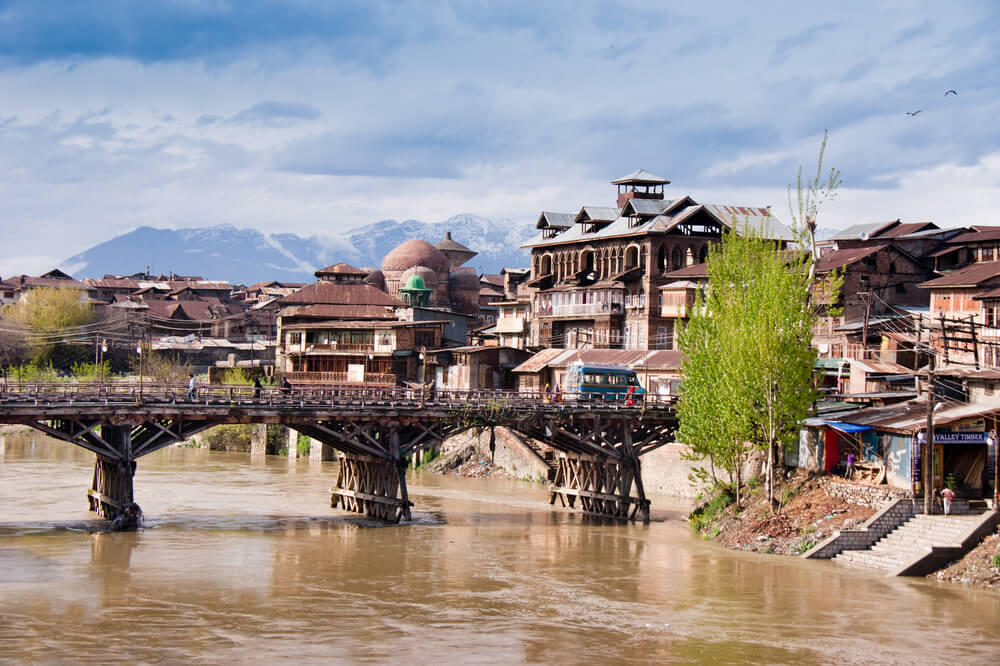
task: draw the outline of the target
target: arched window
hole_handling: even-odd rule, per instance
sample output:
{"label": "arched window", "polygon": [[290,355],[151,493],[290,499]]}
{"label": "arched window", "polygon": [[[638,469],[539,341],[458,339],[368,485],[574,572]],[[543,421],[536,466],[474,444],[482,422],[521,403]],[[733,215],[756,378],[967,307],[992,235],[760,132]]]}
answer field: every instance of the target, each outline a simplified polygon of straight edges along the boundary
{"label": "arched window", "polygon": [[675,246],[672,251],[671,256],[671,260],[672,268],[675,270],[679,269],[683,267],[683,255],[681,250],[679,246]]}
{"label": "arched window", "polygon": [[699,263],[706,263],[708,256],[708,246],[704,244],[701,248],[699,252]]}
{"label": "arched window", "polygon": [[629,270],[638,266],[639,262],[639,248],[636,246],[631,246],[625,249],[625,265],[624,270]]}
{"label": "arched window", "polygon": [[659,272],[663,273],[667,271],[668,265],[668,253],[667,249],[665,245],[661,245],[657,253],[657,268]]}

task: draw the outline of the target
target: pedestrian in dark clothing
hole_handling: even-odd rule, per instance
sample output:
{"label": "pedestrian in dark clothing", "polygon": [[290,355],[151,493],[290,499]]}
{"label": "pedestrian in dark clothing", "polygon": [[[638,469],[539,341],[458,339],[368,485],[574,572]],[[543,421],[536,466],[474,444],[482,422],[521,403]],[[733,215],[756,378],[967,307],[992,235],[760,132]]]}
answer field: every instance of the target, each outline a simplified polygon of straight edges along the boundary
{"label": "pedestrian in dark clothing", "polygon": [[255,401],[260,399],[262,389],[262,385],[259,377],[254,378],[254,399]]}

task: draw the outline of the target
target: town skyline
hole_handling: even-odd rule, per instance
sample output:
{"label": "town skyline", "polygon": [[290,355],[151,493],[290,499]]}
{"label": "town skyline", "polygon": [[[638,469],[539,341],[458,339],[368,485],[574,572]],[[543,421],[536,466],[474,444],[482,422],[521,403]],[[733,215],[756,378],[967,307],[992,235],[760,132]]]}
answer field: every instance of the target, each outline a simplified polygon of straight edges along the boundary
{"label": "town skyline", "polygon": [[826,162],[841,169],[845,182],[838,199],[824,209],[820,225],[832,228],[899,218],[953,227],[986,221],[1000,187],[1000,153],[990,129],[997,102],[995,30],[1000,13],[988,4],[846,3],[833,16],[781,2],[748,9],[732,3],[672,13],[652,4],[518,6],[505,10],[448,5],[280,5],[263,1],[232,7],[181,3],[43,8],[15,1],[6,5],[0,34],[0,89],[6,102],[0,116],[0,213],[9,237],[0,275],[44,272],[85,248],[140,227],[189,228],[225,223],[270,233],[335,236],[382,219],[439,221],[461,212],[528,222],[544,210],[571,212],[581,204],[610,205],[607,182],[640,167],[673,181],[667,195],[690,195],[700,201],[767,207],[789,223],[785,188],[801,163],[809,176],[824,131],[832,132]]}

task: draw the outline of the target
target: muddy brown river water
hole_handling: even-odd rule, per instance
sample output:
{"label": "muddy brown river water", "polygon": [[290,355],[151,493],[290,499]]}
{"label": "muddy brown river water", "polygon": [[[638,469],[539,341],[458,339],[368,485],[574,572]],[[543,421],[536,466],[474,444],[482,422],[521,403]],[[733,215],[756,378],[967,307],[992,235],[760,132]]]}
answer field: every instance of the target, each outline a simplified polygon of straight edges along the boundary
{"label": "muddy brown river water", "polygon": [[685,505],[654,496],[654,523],[647,525],[610,522],[550,508],[541,485],[517,481],[457,478],[414,473],[408,479],[415,521],[403,526],[380,526],[327,508],[337,464],[170,447],[139,461],[135,496],[146,513],[146,528],[136,533],[107,534],[87,510],[85,495],[93,468],[93,454],[31,433],[0,438],[0,662],[268,663],[278,660],[302,663],[504,664],[521,663],[809,663],[994,664],[1000,659],[1000,594],[950,587],[932,581],[888,578],[830,563],[730,552],[696,538],[682,519]]}

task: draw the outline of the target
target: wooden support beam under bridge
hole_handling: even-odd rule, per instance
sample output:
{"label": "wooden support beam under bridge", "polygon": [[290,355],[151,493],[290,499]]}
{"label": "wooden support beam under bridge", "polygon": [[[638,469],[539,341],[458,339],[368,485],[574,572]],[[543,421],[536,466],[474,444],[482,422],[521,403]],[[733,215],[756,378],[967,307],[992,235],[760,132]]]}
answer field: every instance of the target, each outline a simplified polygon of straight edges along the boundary
{"label": "wooden support beam under bridge", "polygon": [[493,391],[457,392],[439,391],[428,397],[403,389],[358,390],[341,387],[320,390],[268,391],[262,397],[235,387],[200,389],[196,401],[182,401],[179,388],[150,386],[138,395],[132,387],[22,386],[0,393],[0,423],[23,424],[93,452],[97,457],[90,497],[91,508],[104,518],[111,518],[134,500],[133,479],[138,459],[219,424],[282,424],[340,451],[340,472],[331,493],[331,505],[394,523],[412,518],[405,476],[406,458],[465,429],[503,426],[554,448],[560,455],[549,502],[605,516],[649,520],[649,503],[642,484],[640,456],[672,441],[677,424],[672,402],[650,399],[639,405],[574,402],[550,403],[540,394]]}

